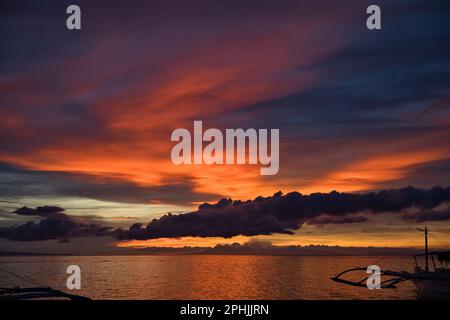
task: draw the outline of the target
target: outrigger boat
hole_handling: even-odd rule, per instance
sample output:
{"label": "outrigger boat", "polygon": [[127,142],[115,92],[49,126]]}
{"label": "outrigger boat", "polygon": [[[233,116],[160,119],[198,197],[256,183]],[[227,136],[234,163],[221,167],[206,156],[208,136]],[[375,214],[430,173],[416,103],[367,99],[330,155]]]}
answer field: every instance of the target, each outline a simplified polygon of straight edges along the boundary
{"label": "outrigger boat", "polygon": [[0,288],[0,301],[17,300],[40,299],[52,299],[57,298],[73,300],[78,301],[88,301],[92,299],[86,297],[78,295],[71,294],[58,290],[48,287],[47,288],[43,287],[22,288],[16,287],[18,288]]}
{"label": "outrigger boat", "polygon": [[[450,252],[429,252],[428,247],[428,230],[426,227],[424,231],[425,237],[425,253],[414,256],[415,267],[414,272],[381,270],[381,288],[393,289],[398,284],[405,281],[412,281],[422,294],[427,295],[450,296],[450,269],[446,266],[450,260]],[[332,281],[352,286],[367,288],[366,283],[368,277],[365,277],[358,281],[347,280],[341,277],[347,274],[358,271],[367,271],[367,268],[358,267],[346,270],[331,278]],[[423,268],[418,264],[418,257],[425,257],[425,267]],[[430,267],[430,260],[433,267]]]}
{"label": "outrigger boat", "polygon": [[29,276],[21,275],[9,270],[4,267],[0,265],[0,276],[11,276],[23,281],[35,284],[38,286],[28,287],[0,287],[0,301],[18,300],[39,299],[65,299],[81,301],[86,301],[91,299],[80,295],[72,294],[59,290],[49,287],[44,286],[33,279]]}

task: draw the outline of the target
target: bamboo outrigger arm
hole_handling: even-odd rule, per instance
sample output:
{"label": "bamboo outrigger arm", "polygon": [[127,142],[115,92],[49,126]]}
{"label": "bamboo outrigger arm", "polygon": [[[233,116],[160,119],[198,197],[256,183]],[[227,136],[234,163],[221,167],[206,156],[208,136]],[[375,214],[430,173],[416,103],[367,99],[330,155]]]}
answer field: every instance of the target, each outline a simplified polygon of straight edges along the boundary
{"label": "bamboo outrigger arm", "polygon": [[[381,275],[387,277],[392,277],[381,281],[381,288],[385,288],[392,289],[396,288],[396,284],[404,281],[411,280],[411,274],[404,272],[380,271]],[[345,274],[356,271],[367,271],[367,268],[358,267],[360,268],[354,268],[346,270],[331,278],[333,281],[344,284],[352,286],[363,287],[367,287],[366,281],[369,277],[365,277],[358,281],[347,280],[340,277]]]}

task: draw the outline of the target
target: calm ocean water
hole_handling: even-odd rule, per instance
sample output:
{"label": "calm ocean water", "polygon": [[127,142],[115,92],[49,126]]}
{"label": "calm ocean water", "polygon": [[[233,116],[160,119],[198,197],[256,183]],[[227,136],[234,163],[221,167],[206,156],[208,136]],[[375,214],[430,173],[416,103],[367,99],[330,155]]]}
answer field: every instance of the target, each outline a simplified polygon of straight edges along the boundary
{"label": "calm ocean water", "polygon": [[[1,267],[18,274],[28,276],[39,281],[41,285],[51,286],[66,291],[66,267],[71,264],[79,265],[82,273],[82,289],[75,292],[96,299],[416,299],[419,295],[411,282],[401,283],[397,289],[369,290],[365,288],[350,287],[330,281],[330,277],[347,268],[358,266],[366,267],[375,262],[383,269],[413,271],[413,262],[411,257],[304,257],[268,256],[229,256],[188,255],[184,256],[47,256],[25,257],[0,257]],[[33,284],[1,273],[0,286],[29,286]]]}

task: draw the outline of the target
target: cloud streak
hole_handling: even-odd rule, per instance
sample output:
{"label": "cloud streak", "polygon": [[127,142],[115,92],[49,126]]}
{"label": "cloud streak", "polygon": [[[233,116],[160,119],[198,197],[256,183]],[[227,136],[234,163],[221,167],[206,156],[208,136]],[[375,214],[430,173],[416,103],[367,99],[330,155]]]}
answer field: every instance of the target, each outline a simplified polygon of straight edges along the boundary
{"label": "cloud streak", "polygon": [[446,221],[450,220],[450,207],[447,208],[443,210],[433,210],[421,211],[416,213],[412,213],[404,214],[401,218],[406,221],[411,222],[421,223],[431,221]]}

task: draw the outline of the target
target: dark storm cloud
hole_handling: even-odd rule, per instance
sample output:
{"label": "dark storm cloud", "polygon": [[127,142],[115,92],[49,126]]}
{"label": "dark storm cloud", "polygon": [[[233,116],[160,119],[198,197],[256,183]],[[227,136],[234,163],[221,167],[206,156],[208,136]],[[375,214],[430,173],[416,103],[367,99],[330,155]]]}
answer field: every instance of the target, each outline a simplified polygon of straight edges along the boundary
{"label": "dark storm cloud", "polygon": [[67,218],[67,215],[62,212],[66,211],[62,208],[57,206],[50,206],[44,205],[46,206],[39,206],[35,208],[30,208],[26,206],[17,209],[12,212],[15,214],[25,216],[37,216],[45,218]]}
{"label": "dark storm cloud", "polygon": [[[18,241],[32,241],[56,239],[64,241],[76,237],[112,235],[119,240],[134,239],[144,240],[166,237],[170,238],[187,236],[228,238],[238,235],[252,236],[278,233],[283,234],[293,234],[293,230],[299,229],[304,222],[314,225],[345,224],[366,222],[370,220],[360,213],[386,213],[399,214],[400,218],[408,222],[445,221],[450,219],[450,208],[438,211],[434,208],[450,201],[450,187],[436,187],[426,190],[409,187],[408,188],[387,190],[361,194],[355,194],[334,192],[305,195],[295,192],[284,195],[279,191],[270,197],[258,197],[253,200],[244,201],[223,199],[214,204],[203,203],[197,211],[184,214],[168,214],[158,219],[153,219],[146,227],[141,223],[135,223],[127,230],[113,228],[83,221],[83,217],[71,216],[63,214],[64,208],[49,206],[33,208],[22,207],[14,211],[15,215],[46,217],[38,223],[32,221],[19,225],[0,228],[0,238]],[[415,213],[405,212],[409,209],[419,210]]]}
{"label": "dark storm cloud", "polygon": [[103,236],[111,234],[111,227],[100,226],[95,224],[84,224],[70,219],[52,218],[46,218],[37,223],[33,221],[31,221],[21,225],[0,228],[0,238],[18,241],[38,241],[55,239],[53,240],[67,240],[75,237],[98,236]]}
{"label": "dark storm cloud", "polygon": [[218,194],[198,193],[194,191],[194,181],[188,177],[180,177],[168,178],[159,185],[155,186],[141,186],[130,182],[114,179],[92,177],[88,175],[84,175],[46,171],[34,171],[23,169],[0,163],[0,197],[6,198],[13,197],[36,196],[67,197],[83,197],[100,200],[117,202],[132,203],[149,203],[153,202],[178,203],[184,203],[197,202],[205,199],[211,199],[218,198]]}
{"label": "dark storm cloud", "polygon": [[71,216],[61,213],[66,210],[57,206],[39,206],[35,208],[31,208],[24,206],[13,211],[13,214],[21,216],[31,216],[44,218],[40,222],[30,221],[20,225],[16,225],[5,227],[0,227],[0,238],[18,241],[36,241],[56,239],[67,242],[70,238],[92,236],[105,236],[111,234],[113,228],[108,226],[103,226],[93,223],[85,223],[93,217],[81,217]]}
{"label": "dark storm cloud", "polygon": [[[348,215],[363,212],[380,213],[384,212],[399,213],[410,208],[416,208],[420,210],[430,210],[443,203],[450,201],[450,187],[436,187],[426,190],[409,187],[403,189],[383,190],[385,191],[358,194],[342,193],[336,192],[305,195],[295,192],[284,195],[279,192],[270,197],[259,197],[251,201],[242,202],[224,198],[215,204],[204,204],[200,206],[198,211],[176,215],[169,214],[153,220],[145,227],[141,224],[135,224],[128,230],[116,230],[117,239],[148,239],[166,237],[196,236],[203,237],[232,237],[238,235],[264,235],[276,233],[291,234],[304,222],[316,219],[320,216],[326,215],[345,219]],[[351,218],[348,222],[361,222]],[[333,223],[331,218],[328,222]]]}

